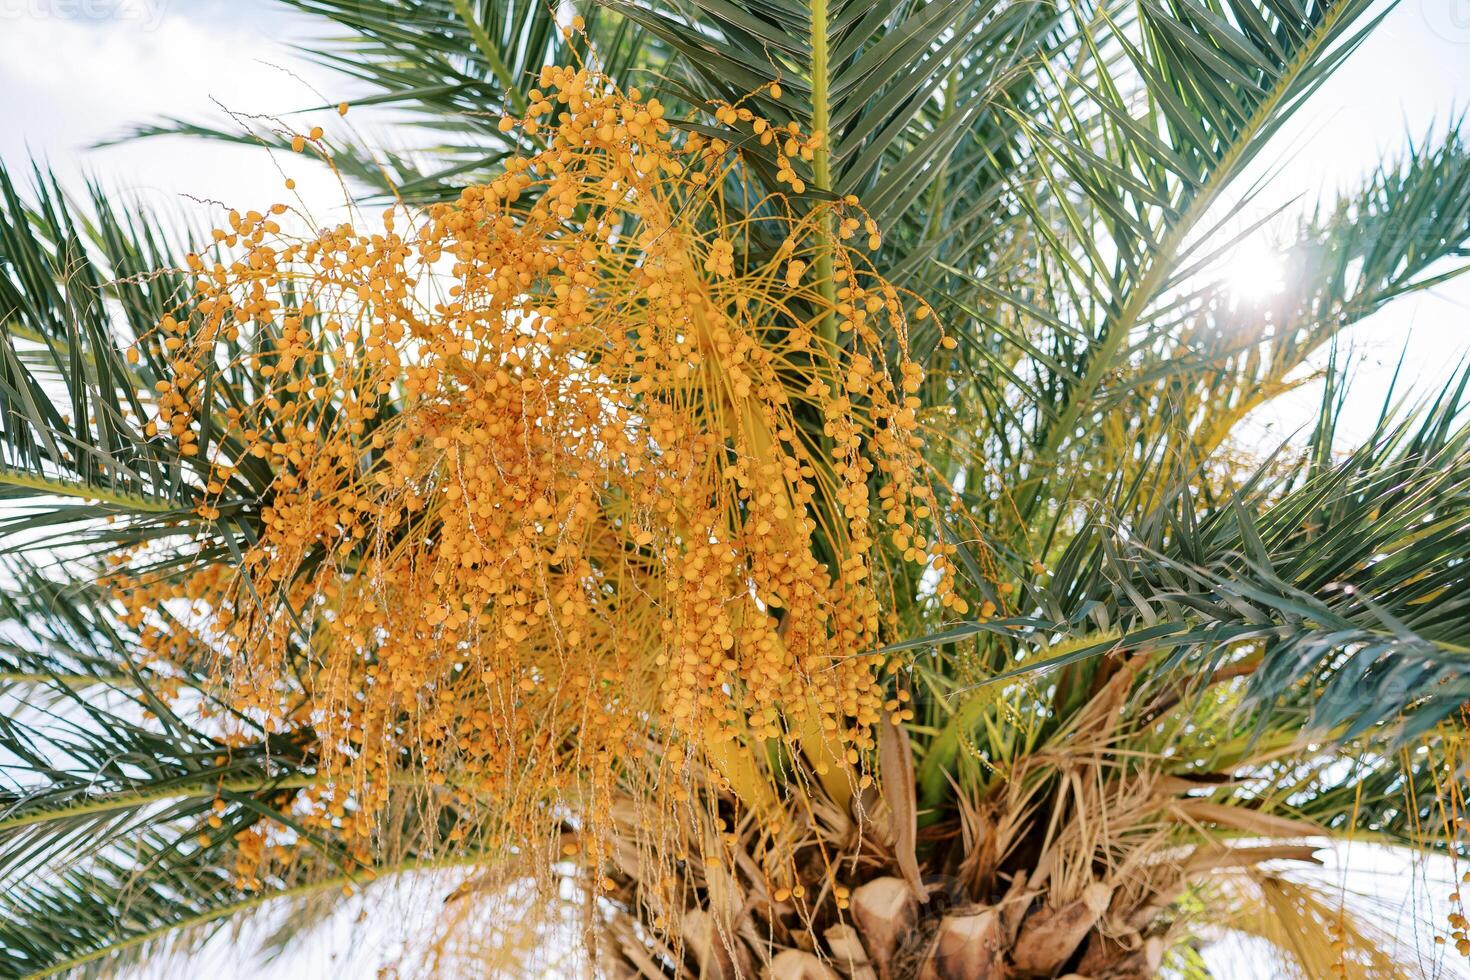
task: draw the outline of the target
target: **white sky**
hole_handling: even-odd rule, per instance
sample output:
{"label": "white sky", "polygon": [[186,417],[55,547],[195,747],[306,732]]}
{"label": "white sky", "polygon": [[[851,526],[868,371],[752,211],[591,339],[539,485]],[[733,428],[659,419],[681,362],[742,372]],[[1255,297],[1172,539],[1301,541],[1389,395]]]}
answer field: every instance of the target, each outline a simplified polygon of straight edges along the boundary
{"label": "white sky", "polygon": [[[340,201],[342,192],[323,168],[289,155],[272,159],[250,148],[168,139],[89,151],[91,143],[118,135],[130,125],[163,116],[222,120],[220,106],[241,114],[283,114],[302,106],[350,100],[356,92],[348,82],[303,60],[289,45],[307,38],[312,23],[267,0],[0,0],[0,159],[19,172],[30,154],[48,163],[75,189],[82,174],[98,175],[108,187],[133,190],[166,213],[195,211],[191,198],[217,201],[244,210],[283,199],[283,176],[293,176],[305,200]],[[1300,196],[1306,202],[1352,186],[1375,162],[1470,103],[1470,0],[1402,0],[1371,39],[1293,121],[1260,165],[1281,167],[1280,177],[1259,208]],[[1469,278],[1390,307],[1353,332],[1353,344],[1365,356],[1348,430],[1361,435],[1372,421],[1398,353],[1407,346],[1406,374],[1421,392],[1441,383],[1470,349]],[[344,919],[328,930],[327,941],[310,943],[271,968],[256,968],[221,945],[208,970],[223,978],[369,977],[393,942],[376,934],[349,946]],[[1425,887],[1403,864],[1379,855],[1370,860],[1374,873],[1355,876],[1352,888],[1373,892],[1407,915],[1423,907]],[[1258,420],[1263,445],[1308,422],[1316,400],[1309,391],[1263,413]],[[1244,948],[1215,947],[1209,959],[1218,976],[1237,980],[1262,976],[1263,960]],[[1259,248],[1245,247],[1239,260],[1242,276],[1260,263]],[[342,125],[330,111],[300,121],[300,127]],[[370,113],[353,112],[348,120],[357,127],[373,125]],[[440,899],[420,893],[413,903],[422,911]]]}

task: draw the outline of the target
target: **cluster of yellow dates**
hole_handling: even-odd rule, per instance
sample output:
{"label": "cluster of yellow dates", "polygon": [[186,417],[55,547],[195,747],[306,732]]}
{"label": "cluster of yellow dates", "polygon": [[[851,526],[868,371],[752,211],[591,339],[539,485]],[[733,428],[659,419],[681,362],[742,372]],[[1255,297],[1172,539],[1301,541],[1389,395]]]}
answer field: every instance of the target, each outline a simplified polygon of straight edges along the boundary
{"label": "cluster of yellow dates", "polygon": [[[937,603],[963,613],[944,545],[935,541],[916,410],[922,372],[908,357],[905,303],[848,240],[876,247],[876,230],[852,198],[797,212],[777,196],[727,222],[723,195],[743,184],[741,155],[727,142],[676,131],[658,104],[584,69],[546,68],[520,126],[545,149],[507,161],[502,176],[427,210],[389,209],[374,232],[342,225],[305,238],[284,234],[271,213],[236,215],[216,235],[228,260],[189,259],[196,285],[189,312],[163,320],[154,338],[172,362],[150,429],[180,442],[209,475],[202,515],[217,519],[246,471],[271,474],[264,515],[242,562],[202,558],[191,576],[148,582],[119,561],[118,592],[160,656],[208,649],[227,703],[279,730],[309,727],[322,770],[354,814],[380,810],[395,779],[408,772],[488,814],[508,836],[535,832],[574,807],[592,829],[630,766],[651,765],[672,793],[694,776],[739,784],[739,754],[771,738],[805,746],[808,759],[854,780],[885,710],[878,633],[892,576],[879,557],[879,535],[892,535],[903,558],[929,569]],[[766,124],[741,107],[717,109],[770,147],[791,183],[822,137]],[[212,375],[242,369],[254,379],[245,404],[202,406]],[[190,612],[164,619],[158,608],[187,600]]]}

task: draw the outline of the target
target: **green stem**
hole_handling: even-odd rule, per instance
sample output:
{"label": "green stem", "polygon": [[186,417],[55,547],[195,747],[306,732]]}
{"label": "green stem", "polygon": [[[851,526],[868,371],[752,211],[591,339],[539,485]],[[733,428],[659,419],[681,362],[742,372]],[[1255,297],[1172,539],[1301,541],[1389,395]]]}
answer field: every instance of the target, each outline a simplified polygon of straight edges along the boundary
{"label": "green stem", "polygon": [[98,685],[118,687],[133,686],[137,684],[133,678],[119,675],[50,674],[39,672],[11,672],[0,672],[0,684],[34,683],[39,684],[56,683],[73,688],[83,688]]}
{"label": "green stem", "polygon": [[322,777],[316,775],[300,774],[276,779],[257,777],[252,779],[187,781],[161,788],[96,796],[68,806],[39,810],[0,820],[0,834],[25,827],[58,820],[118,811],[174,800],[229,794],[243,794],[284,789],[297,789],[318,784]]}
{"label": "green stem", "polygon": [[[817,188],[832,193],[830,113],[829,44],[828,38],[829,16],[827,0],[812,0],[811,21],[813,132],[822,134],[822,142],[813,154],[813,171]],[[825,308],[819,328],[819,335],[829,343],[836,343],[836,285],[833,277],[832,240],[834,236],[830,211],[824,211],[821,220],[821,242],[815,270]]]}
{"label": "green stem", "polygon": [[[930,744],[919,767],[917,780],[924,802],[931,805],[942,798],[955,768],[963,734],[972,730],[988,710],[996,705],[997,699],[974,690],[964,702],[953,709],[943,727]],[[1035,651],[1027,660],[1055,659],[1118,636],[1115,631],[1087,633]],[[979,687],[989,686],[988,680]]]}
{"label": "green stem", "polygon": [[[928,209],[929,216],[924,234],[924,240],[931,241],[938,235],[942,225],[942,213],[945,206],[945,195],[951,159],[947,154],[941,164],[931,189],[931,196]],[[955,112],[959,74],[958,69],[953,69],[946,78],[944,103],[941,113],[940,126],[949,121]]]}
{"label": "green stem", "polygon": [[103,503],[123,509],[156,513],[170,513],[184,509],[188,505],[171,501],[159,500],[141,495],[116,491],[86,483],[70,483],[0,465],[0,485],[23,488],[53,495],[97,500]]}
{"label": "green stem", "polygon": [[501,57],[497,47],[477,18],[472,13],[468,0],[451,0],[453,8],[458,16],[465,24],[476,46],[482,53],[505,90],[508,98],[518,114],[524,115],[527,111],[528,105],[519,88],[519,82]]}

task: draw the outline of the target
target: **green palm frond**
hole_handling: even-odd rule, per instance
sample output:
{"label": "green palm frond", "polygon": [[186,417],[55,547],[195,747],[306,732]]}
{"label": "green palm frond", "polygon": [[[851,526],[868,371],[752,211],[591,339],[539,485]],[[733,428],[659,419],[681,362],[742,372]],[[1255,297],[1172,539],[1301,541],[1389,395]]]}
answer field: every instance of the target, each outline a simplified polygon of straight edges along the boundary
{"label": "green palm frond", "polygon": [[[27,199],[0,165],[0,498],[13,505],[0,520],[7,551],[65,546],[70,557],[193,536],[203,554],[230,554],[251,538],[262,507],[268,505],[275,473],[270,462],[243,452],[225,421],[263,381],[262,358],[280,344],[279,325],[228,343],[225,357],[191,391],[201,424],[195,450],[169,430],[154,431],[155,385],[170,374],[171,339],[157,328],[165,314],[196,330],[198,318],[189,316],[197,297],[186,285],[185,259],[148,231],[149,215],[125,211],[94,186],[89,204],[69,202],[53,182],[39,175]],[[206,519],[196,510],[208,478],[202,460],[214,448],[239,461],[221,490],[218,516]],[[294,409],[289,395],[259,424],[275,432]],[[278,300],[291,305],[290,283],[281,283]]]}
{"label": "green palm frond", "polygon": [[[315,142],[312,149],[347,181],[352,192],[379,199],[391,199],[405,191],[435,182],[425,171],[424,154],[411,150],[377,146],[370,148],[336,131]],[[275,125],[246,124],[230,129],[169,117],[151,123],[136,125],[123,136],[98,143],[99,148],[139,139],[176,136],[211,140],[284,154],[295,152],[292,143],[293,129],[284,119]]]}
{"label": "green palm frond", "polygon": [[1124,20],[1100,5],[1085,8],[1089,28],[1069,47],[1037,69],[1046,81],[1013,108],[1036,168],[1018,168],[1011,177],[1016,208],[1033,231],[1041,259],[1036,272],[1024,267],[1010,293],[1042,289],[1042,306],[1069,328],[1049,331],[1048,353],[1062,368],[1030,424],[1027,453],[1038,472],[1019,493],[1022,522],[1036,518],[1058,485],[1042,473],[1069,479],[1070,467],[1058,466],[1064,450],[1096,421],[1100,397],[1142,339],[1168,330],[1176,290],[1194,262],[1221,245],[1217,235],[1201,234],[1211,210],[1293,114],[1377,22],[1364,0],[1270,2],[1235,0],[1206,6],[1183,3],[1141,5],[1135,19]]}
{"label": "green palm frond", "polygon": [[[956,178],[951,158],[956,148],[996,125],[994,98],[1058,29],[1060,14],[1048,3],[869,3],[792,0],[750,8],[717,0],[687,4],[610,0],[609,5],[679,51],[678,74],[669,82],[671,93],[693,106],[712,101],[741,104],[776,123],[795,120],[804,130],[824,133],[827,144],[816,152],[811,171],[818,193],[858,194],[884,229],[897,229],[910,213],[925,206],[925,195],[942,177]],[[767,151],[752,144],[746,151],[759,157]],[[745,134],[730,132],[742,145],[749,142]],[[779,99],[770,93],[772,82],[782,90]]]}
{"label": "green palm frond", "polygon": [[[1465,417],[1470,374],[1463,374],[1417,417],[1383,425],[1375,439],[1336,463],[1310,448],[1291,461],[1272,459],[1228,499],[1209,507],[1181,480],[1151,512],[1131,518],[1101,503],[1042,578],[1025,581],[1016,616],[953,625],[939,634],[894,645],[893,649],[949,647],[944,664],[966,664],[958,675],[941,666],[935,725],[965,728],[977,720],[961,708],[979,692],[1019,680],[1051,688],[1050,728],[1064,724],[1123,658],[1144,655],[1150,664],[1143,684],[1177,685],[1179,678],[1214,678],[1242,683],[1243,739],[1284,732],[1293,740],[1343,741],[1370,735],[1408,741],[1435,727],[1470,697],[1470,585],[1462,553],[1470,534],[1470,424]],[[953,735],[939,740],[924,761],[920,780],[932,795],[947,792],[943,775],[956,761],[960,741]],[[1406,830],[1415,815],[1403,813],[1401,798],[1397,825]],[[1330,423],[1318,429],[1330,439]]]}
{"label": "green palm frond", "polygon": [[[298,820],[291,808],[298,791],[320,785],[295,733],[259,734],[256,742],[226,741],[196,727],[139,684],[107,707],[93,687],[84,692],[59,684],[56,699],[30,723],[0,717],[0,931],[0,977],[42,977],[82,969],[111,971],[146,958],[194,951],[222,926],[275,903],[303,901],[313,908],[325,897],[370,884],[382,874],[477,864],[485,859],[471,851],[446,854],[408,845],[378,868],[361,865],[332,834]],[[238,870],[238,835],[256,828],[291,837],[296,853],[292,862],[247,884]],[[422,813],[420,803],[406,806],[405,841]],[[151,723],[138,716],[144,704],[155,716]]]}
{"label": "green palm frond", "polygon": [[[166,934],[161,925],[184,925],[211,907],[256,903],[254,895],[239,888],[234,867],[234,837],[271,813],[276,793],[310,784],[290,763],[299,757],[288,739],[264,739],[256,746],[231,746],[187,724],[144,688],[106,698],[63,686],[45,709],[31,708],[31,723],[12,716],[0,721],[0,757],[4,757],[0,815],[0,975],[40,975],[88,960],[101,950],[122,951]],[[157,719],[152,725],[139,714],[145,704]]]}
{"label": "green palm frond", "polygon": [[138,395],[151,375],[127,364],[122,352],[130,329],[138,329],[171,300],[178,303],[179,276],[145,271],[170,268],[160,242],[150,232],[138,235],[121,213],[99,209],[91,229],[95,242],[75,217],[54,182],[37,171],[32,202],[26,203],[8,173],[0,169],[0,485],[11,500],[59,494],[98,501],[75,506],[75,513],[98,517],[126,511],[172,516],[187,507],[190,480],[175,447],[143,433],[144,406]]}
{"label": "green palm frond", "polygon": [[[6,569],[7,591],[0,601],[7,704],[0,730],[0,976],[45,976],[107,961],[111,969],[145,957],[194,949],[225,921],[279,898],[308,896],[368,879],[334,841],[292,819],[289,803],[297,791],[319,783],[298,734],[254,731],[254,740],[225,739],[185,717],[197,699],[213,702],[206,677],[180,673],[180,663],[161,673],[138,664],[143,638],[119,622],[108,598],[92,583],[59,581],[26,563],[13,560]],[[236,835],[262,823],[297,834],[313,857],[291,874],[247,889],[236,871]],[[249,731],[250,720],[215,706]]]}
{"label": "green palm frond", "polygon": [[[1470,269],[1463,259],[1470,233],[1470,162],[1458,127],[1412,147],[1400,163],[1381,167],[1362,189],[1303,219],[1295,240],[1281,250],[1281,289],[1259,299],[1242,299],[1230,283],[1204,277],[1202,286],[1185,289],[1127,352],[1125,361],[1094,399],[1099,421],[1077,441],[1075,451],[1096,466],[1095,472],[1136,474],[1140,469],[1151,469],[1150,479],[1136,488],[1129,506],[1141,511],[1156,503],[1155,494],[1177,474],[1193,471],[1221,451],[1240,448],[1231,435],[1255,408],[1319,375],[1311,370],[1313,359],[1343,333],[1398,297],[1439,285]],[[1223,490],[1234,478],[1228,465],[1212,465],[1208,482]],[[1098,490],[1096,478],[1083,477],[1072,484],[1071,495],[1085,500]],[[1066,500],[1057,495],[1052,505],[1058,519],[1065,519]]]}

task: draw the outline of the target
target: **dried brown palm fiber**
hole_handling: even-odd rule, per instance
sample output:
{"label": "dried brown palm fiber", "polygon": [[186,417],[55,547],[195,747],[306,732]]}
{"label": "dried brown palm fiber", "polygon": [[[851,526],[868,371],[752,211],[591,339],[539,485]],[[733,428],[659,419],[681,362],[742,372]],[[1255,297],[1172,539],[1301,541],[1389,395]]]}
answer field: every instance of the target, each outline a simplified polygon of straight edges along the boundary
{"label": "dried brown palm fiber", "polygon": [[869,957],[881,980],[892,980],[896,975],[892,970],[893,961],[907,935],[916,924],[918,904],[907,882],[895,877],[882,877],[871,880],[853,891],[850,900],[850,911],[863,939]]}
{"label": "dried brown palm fiber", "polygon": [[950,912],[940,922],[918,972],[918,980],[1002,980],[1007,974],[1005,961],[1003,925],[999,911],[992,907],[976,907]]}
{"label": "dried brown palm fiber", "polygon": [[839,970],[850,980],[877,980],[878,975],[869,957],[860,935],[852,926],[845,924],[837,924],[827,929],[824,934],[833,960]]}
{"label": "dried brown palm fiber", "polygon": [[1012,961],[1018,975],[1042,977],[1054,975],[1073,954],[1096,922],[1106,912],[1114,890],[1112,885],[1096,882],[1086,888],[1080,898],[1057,909],[1042,906],[1029,914],[1023,923],[1012,952]]}

